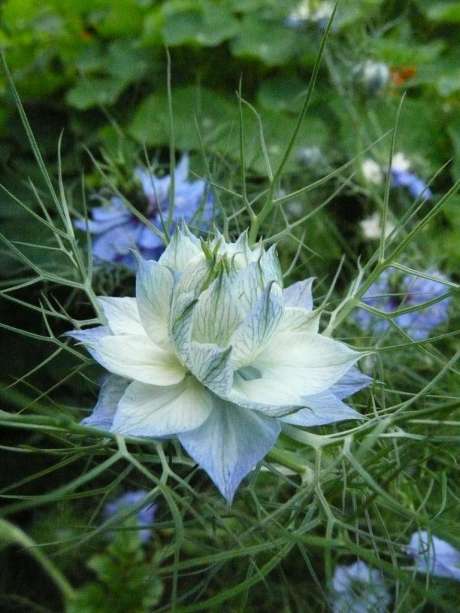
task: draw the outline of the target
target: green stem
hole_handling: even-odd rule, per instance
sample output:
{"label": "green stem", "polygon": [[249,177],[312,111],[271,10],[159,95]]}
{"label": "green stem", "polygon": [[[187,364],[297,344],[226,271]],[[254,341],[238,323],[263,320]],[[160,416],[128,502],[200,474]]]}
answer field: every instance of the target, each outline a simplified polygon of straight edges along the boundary
{"label": "green stem", "polygon": [[41,566],[45,570],[61,593],[63,597],[67,602],[75,597],[75,593],[72,587],[65,577],[60,571],[43,553],[35,542],[21,530],[13,524],[0,518],[0,540],[21,545]]}

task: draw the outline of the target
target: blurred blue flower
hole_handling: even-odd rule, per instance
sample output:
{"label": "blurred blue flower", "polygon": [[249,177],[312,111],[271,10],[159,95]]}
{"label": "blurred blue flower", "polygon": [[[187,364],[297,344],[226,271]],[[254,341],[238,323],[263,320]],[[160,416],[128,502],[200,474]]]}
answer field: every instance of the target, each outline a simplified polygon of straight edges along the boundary
{"label": "blurred blue flower", "polygon": [[370,569],[363,561],[358,561],[347,566],[340,565],[336,567],[333,577],[331,595],[331,608],[334,613],[383,613],[387,611],[390,603],[390,594],[385,585],[382,573],[376,569]]}
{"label": "blurred blue flower", "polygon": [[431,199],[433,195],[431,190],[423,180],[418,177],[415,173],[410,170],[410,163],[404,155],[398,152],[393,158],[391,169],[391,177],[393,187],[405,187],[413,198],[423,197],[425,199]]}
{"label": "blurred blue flower", "polygon": [[425,531],[418,531],[413,534],[406,552],[414,558],[415,565],[417,570],[434,576],[450,578],[460,581],[460,551],[456,549],[451,545],[435,536],[431,535]]}
{"label": "blurred blue flower", "polygon": [[[446,293],[446,287],[443,283],[429,279],[408,275],[400,276],[395,269],[390,269],[384,271],[379,278],[367,291],[362,298],[362,302],[385,313],[391,313],[399,309],[417,306],[441,296]],[[415,340],[422,340],[428,338],[432,329],[446,322],[449,316],[450,295],[441,300],[422,309],[397,315],[393,321],[404,330]],[[389,322],[363,309],[357,309],[354,316],[356,321],[362,328],[379,334],[389,328]],[[448,280],[438,270],[430,269],[427,274],[439,279]]]}
{"label": "blurred blue flower", "polygon": [[[164,244],[160,237],[155,234],[129,210],[120,197],[112,196],[109,204],[92,208],[90,220],[79,220],[75,222],[75,227],[81,230],[88,230],[93,236],[93,255],[96,261],[101,261],[122,264],[131,269],[135,269],[135,259],[131,251],[136,248],[144,258],[157,260],[164,250]],[[175,169],[175,194],[173,215],[169,230],[171,232],[179,221],[184,220],[187,224],[193,221],[202,226],[206,226],[212,218],[214,199],[205,180],[188,181],[189,163],[188,155],[184,155]],[[146,216],[152,224],[162,230],[162,220],[165,224],[168,220],[169,192],[171,184],[171,176],[157,177],[147,169],[140,167],[135,170],[134,175],[140,183],[146,202]]]}
{"label": "blurred blue flower", "polygon": [[[115,500],[105,505],[104,512],[105,519],[107,519],[119,512],[128,510],[142,502],[149,493],[144,490],[137,490],[127,492]],[[157,505],[151,503],[147,503],[138,510],[136,518],[139,529],[139,537],[141,542],[145,543],[150,540],[152,532],[152,527],[147,527],[152,525],[154,521]]]}

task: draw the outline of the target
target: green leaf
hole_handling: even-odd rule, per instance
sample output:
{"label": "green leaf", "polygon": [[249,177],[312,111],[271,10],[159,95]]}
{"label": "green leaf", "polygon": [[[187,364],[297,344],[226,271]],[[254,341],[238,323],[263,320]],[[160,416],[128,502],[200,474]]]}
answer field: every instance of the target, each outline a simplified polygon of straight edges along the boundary
{"label": "green leaf", "polygon": [[80,110],[86,110],[92,107],[103,105],[112,105],[117,99],[126,85],[125,81],[119,79],[107,77],[93,77],[89,78],[84,78],[71,89],[68,92],[66,98],[68,104]]}
{"label": "green leaf", "polygon": [[[237,114],[235,108],[222,96],[210,90],[191,87],[174,89],[173,96],[174,121],[176,130],[175,137],[177,147],[183,149],[197,149],[201,146],[195,123],[195,116],[201,129],[204,142],[208,144],[214,142],[221,137],[225,140],[225,135],[232,125],[236,131]],[[131,134],[140,144],[157,145],[164,145],[169,143],[169,132],[170,126],[167,96],[166,92],[159,92],[145,99],[135,113],[130,129]]]}
{"label": "green leaf", "polygon": [[200,4],[179,2],[171,2],[163,5],[164,20],[163,31],[164,42],[169,46],[177,46],[187,44],[194,44],[202,46],[215,46],[237,34],[239,27],[238,20],[222,5],[216,6],[210,2],[204,2]]}

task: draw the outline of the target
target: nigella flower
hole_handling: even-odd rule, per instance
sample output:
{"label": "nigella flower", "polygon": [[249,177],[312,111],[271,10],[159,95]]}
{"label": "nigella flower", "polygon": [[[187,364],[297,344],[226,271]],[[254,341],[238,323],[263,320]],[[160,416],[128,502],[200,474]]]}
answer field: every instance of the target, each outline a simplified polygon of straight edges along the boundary
{"label": "nigella flower", "polygon": [[376,569],[370,569],[363,561],[358,561],[348,566],[340,565],[336,567],[333,577],[331,595],[331,608],[334,613],[383,613],[387,611],[391,600],[389,592],[385,585],[382,573]]}
{"label": "nigella flower", "polygon": [[432,192],[425,182],[410,170],[411,165],[409,160],[401,153],[396,153],[393,157],[391,169],[391,178],[393,187],[406,187],[412,197],[417,198],[422,197],[425,199],[429,199],[433,196]]}
{"label": "nigella flower", "polygon": [[[381,216],[379,212],[374,212],[372,215],[364,219],[360,223],[360,225],[364,238],[368,240],[375,240],[380,238],[382,231]],[[394,226],[391,222],[387,220],[385,227],[385,237],[388,237],[392,232],[394,230]]]}
{"label": "nigella flower", "polygon": [[294,29],[301,29],[309,22],[318,24],[321,29],[325,29],[334,9],[334,5],[332,2],[321,0],[302,0],[294,10],[290,12],[284,22],[287,27]]}
{"label": "nigella flower", "polygon": [[377,162],[370,158],[368,158],[362,161],[361,167],[361,171],[366,182],[376,185],[379,185],[383,183],[384,175],[381,168]]}
{"label": "nigella flower", "polygon": [[417,570],[434,576],[450,578],[460,581],[460,551],[456,549],[451,545],[435,536],[430,535],[427,531],[418,531],[413,534],[406,552],[414,558],[415,566]]}
{"label": "nigella flower", "polygon": [[357,85],[361,88],[362,91],[369,95],[377,95],[383,92],[388,84],[390,77],[390,71],[388,66],[382,62],[378,62],[368,59],[356,66],[353,71],[353,76]]}
{"label": "nigella flower", "polygon": [[[402,275],[393,269],[386,269],[379,278],[367,291],[362,298],[362,302],[385,313],[391,313],[397,310],[417,306],[446,294],[446,285],[440,282],[411,275]],[[418,310],[402,313],[394,317],[393,321],[402,328],[415,340],[422,340],[429,337],[432,329],[448,321],[450,297],[447,296],[441,300]],[[389,328],[389,322],[363,309],[357,309],[355,313],[355,319],[361,327],[375,333],[380,333]],[[446,277],[434,269],[427,271],[432,276],[446,281]]]}
{"label": "nigella flower", "polygon": [[[83,230],[88,229],[93,236],[93,253],[95,260],[122,264],[130,268],[135,268],[135,259],[131,251],[136,250],[146,259],[157,259],[164,250],[163,241],[128,208],[120,197],[112,196],[109,204],[92,208],[91,213],[92,219],[87,221],[79,220],[74,223],[77,228]],[[206,182],[202,180],[188,181],[189,157],[184,155],[175,170],[174,201],[174,208],[169,229],[171,232],[180,219],[188,223],[193,221],[198,225],[206,225],[212,217],[213,197]],[[147,169],[139,167],[135,171],[135,176],[142,188],[142,195],[145,201],[145,215],[154,226],[161,230],[168,221],[170,201],[171,175],[159,178]]]}
{"label": "nigella flower", "polygon": [[283,290],[281,273],[275,247],[265,252],[260,245],[251,249],[245,233],[233,244],[220,237],[202,243],[184,226],[177,231],[158,262],[139,260],[135,298],[99,298],[106,320],[103,326],[71,333],[112,376],[105,381],[94,412],[84,423],[125,435],[159,438],[176,437],[188,453],[208,474],[228,501],[232,499],[239,484],[275,444],[284,423],[313,426],[362,417],[358,413],[342,400],[369,384],[370,380],[354,367],[361,355],[343,343],[324,336],[319,331],[319,313],[313,309],[311,290],[312,279],[298,282]]}
{"label": "nigella flower", "polygon": [[[134,491],[128,491],[115,500],[105,505],[104,511],[104,515],[107,519],[119,512],[128,510],[132,507],[139,505],[147,496],[148,492],[144,490],[138,490]],[[140,541],[144,543],[148,542],[151,537],[151,526],[154,521],[156,510],[156,505],[151,503],[147,503],[138,510],[136,516],[136,521],[139,528],[138,532]]]}

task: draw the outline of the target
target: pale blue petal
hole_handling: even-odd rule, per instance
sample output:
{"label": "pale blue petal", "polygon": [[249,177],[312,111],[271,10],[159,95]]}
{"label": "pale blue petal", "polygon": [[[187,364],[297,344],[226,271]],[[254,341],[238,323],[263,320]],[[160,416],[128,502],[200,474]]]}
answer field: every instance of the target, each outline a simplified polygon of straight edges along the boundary
{"label": "pale blue petal", "polygon": [[195,430],[179,434],[179,440],[189,454],[207,473],[230,504],[233,499],[236,490],[245,476],[259,463],[275,444],[280,431],[280,425],[278,420],[266,418],[256,412],[241,408],[233,404],[216,399],[215,408],[203,425]]}
{"label": "pale blue petal", "polygon": [[76,330],[70,331],[65,333],[65,336],[68,336],[78,341],[85,343],[92,343],[106,336],[112,334],[108,326],[99,326],[93,328],[82,330]]}
{"label": "pale blue petal", "polygon": [[280,418],[284,423],[306,427],[311,427],[325,425],[351,419],[364,419],[361,414],[346,404],[330,392],[323,392],[323,393],[304,398],[306,407],[308,407]]}
{"label": "pale blue petal", "polygon": [[364,374],[356,367],[352,367],[336,384],[331,387],[329,391],[335,395],[340,399],[346,398],[369,386],[372,382],[372,378]]}
{"label": "pale blue petal", "polygon": [[309,311],[313,310],[312,284],[315,278],[309,278],[305,280],[297,282],[284,289],[283,294],[284,302],[285,306],[298,307],[303,308]]}
{"label": "pale blue petal", "polygon": [[98,400],[91,415],[83,419],[81,423],[85,425],[98,428],[109,431],[112,425],[115,412],[119,402],[130,382],[126,379],[115,375],[108,375],[103,382],[99,394]]}

